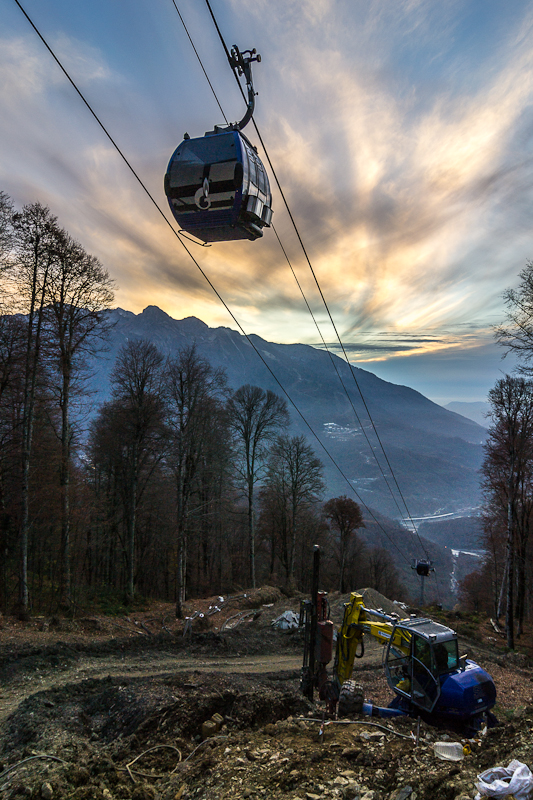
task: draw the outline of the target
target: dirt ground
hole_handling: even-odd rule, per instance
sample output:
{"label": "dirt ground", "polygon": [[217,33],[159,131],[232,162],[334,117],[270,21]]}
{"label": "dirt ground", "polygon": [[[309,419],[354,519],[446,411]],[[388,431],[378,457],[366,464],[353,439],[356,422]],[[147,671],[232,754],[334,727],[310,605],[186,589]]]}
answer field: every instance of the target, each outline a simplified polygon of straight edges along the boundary
{"label": "dirt ground", "polygon": [[[297,800],[466,800],[476,795],[476,776],[485,769],[517,759],[533,767],[533,686],[528,655],[506,654],[503,641],[489,625],[479,625],[475,639],[460,637],[461,647],[493,676],[499,695],[495,711],[500,724],[467,743],[465,732],[432,727],[408,718],[393,721],[362,718],[352,721],[326,720],[321,702],[311,703],[299,692],[302,640],[300,631],[280,632],[271,623],[285,610],[299,611],[299,598],[285,599],[278,590],[267,587],[251,594],[189,602],[186,622],[175,620],[172,606],[161,604],[120,619],[93,616],[72,620],[41,617],[24,624],[12,618],[0,619],[0,798],[81,798],[149,800],[228,800],[274,798]],[[367,701],[385,706],[392,699],[381,668],[381,647],[368,641],[364,659],[356,664],[357,680],[363,684]],[[442,761],[434,755],[433,744],[446,739],[470,744],[471,753],[459,762]],[[331,617],[339,623],[346,597],[330,596]],[[364,603],[390,611],[385,598],[368,595]],[[471,630],[458,619],[456,629]]]}

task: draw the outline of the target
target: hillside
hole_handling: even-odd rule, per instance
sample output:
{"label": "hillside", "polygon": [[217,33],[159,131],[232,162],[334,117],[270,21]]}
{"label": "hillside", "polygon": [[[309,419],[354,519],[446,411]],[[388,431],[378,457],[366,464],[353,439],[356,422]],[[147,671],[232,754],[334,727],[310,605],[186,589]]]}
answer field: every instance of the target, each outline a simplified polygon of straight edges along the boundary
{"label": "hillside", "polygon": [[[108,351],[93,364],[93,409],[109,395],[109,374],[119,347],[130,339],[145,338],[154,342],[164,354],[170,354],[192,344],[215,366],[225,369],[230,387],[235,388],[245,383],[256,384],[281,394],[280,382],[316,435],[316,439],[297,411],[291,406],[291,432],[305,434],[325,464],[328,495],[349,494],[352,485],[366,504],[389,516],[399,518],[404,506],[390,477],[390,472],[370,423],[370,412],[411,514],[421,516],[476,507],[479,501],[478,471],[482,456],[482,445],[486,432],[481,426],[432,402],[414,390],[382,380],[366,370],[348,366],[342,359],[307,345],[271,343],[253,335],[249,337],[270,368],[270,372],[244,336],[227,327],[211,328],[193,316],[178,321],[156,307],[150,306],[137,315],[119,308],[109,312],[109,321],[114,323]],[[358,416],[358,421],[331,362],[336,365]],[[342,470],[342,476],[316,440],[322,442]],[[392,488],[387,486],[371,452],[375,452]]]}

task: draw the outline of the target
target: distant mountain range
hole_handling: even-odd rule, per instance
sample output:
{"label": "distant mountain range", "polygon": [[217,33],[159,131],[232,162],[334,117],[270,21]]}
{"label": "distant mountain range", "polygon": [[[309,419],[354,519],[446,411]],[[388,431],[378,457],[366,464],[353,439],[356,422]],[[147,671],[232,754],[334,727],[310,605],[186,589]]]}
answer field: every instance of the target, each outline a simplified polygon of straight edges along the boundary
{"label": "distant mountain range", "polygon": [[471,402],[466,402],[454,401],[446,404],[445,408],[468,418],[476,422],[486,428],[488,428],[490,424],[490,420],[488,416],[490,409],[489,403],[481,401]]}
{"label": "distant mountain range", "polygon": [[[199,353],[214,366],[224,368],[232,389],[248,382],[284,395],[275,378],[280,382],[335,463],[329,458],[298,413],[289,403],[292,433],[305,434],[324,464],[328,496],[350,493],[350,486],[355,489],[365,504],[390,517],[405,516],[405,507],[390,472],[389,463],[411,514],[418,517],[442,513],[463,511],[465,515],[480,502],[479,471],[486,430],[475,422],[434,403],[412,389],[381,380],[369,371],[350,366],[338,357],[304,344],[274,344],[252,334],[250,339],[270,368],[270,372],[244,336],[228,327],[211,328],[197,318],[174,319],[157,307],[149,306],[139,315],[118,308],[107,313],[113,326],[108,352],[95,361],[93,385],[96,404],[109,397],[109,375],[119,348],[129,339],[148,338],[166,355],[195,343]],[[358,421],[331,362],[336,365],[358,416]],[[370,414],[387,456],[388,464],[372,427]]]}

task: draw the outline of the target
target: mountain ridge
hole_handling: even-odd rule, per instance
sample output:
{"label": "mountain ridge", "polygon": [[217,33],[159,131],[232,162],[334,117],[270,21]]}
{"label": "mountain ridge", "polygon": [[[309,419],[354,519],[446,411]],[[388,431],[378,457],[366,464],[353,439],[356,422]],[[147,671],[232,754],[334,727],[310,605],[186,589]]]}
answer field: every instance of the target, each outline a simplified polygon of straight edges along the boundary
{"label": "mountain ridge", "polygon": [[[440,406],[409,387],[385,381],[367,370],[350,365],[335,355],[306,344],[281,344],[270,342],[253,333],[247,338],[227,326],[212,328],[193,315],[177,320],[156,306],[148,306],[139,315],[119,308],[106,312],[108,322],[113,322],[108,352],[93,364],[94,384],[99,402],[109,398],[109,377],[116,355],[123,344],[131,338],[149,338],[166,356],[192,344],[213,366],[225,369],[232,390],[247,382],[283,395],[278,380],[322,443],[341,466],[344,477],[332,464],[302,418],[289,403],[291,418],[290,433],[305,434],[325,465],[329,494],[349,494],[351,485],[364,502],[392,517],[405,516],[405,510],[380,445],[381,440],[411,513],[418,516],[463,508],[471,509],[479,503],[479,470],[486,430],[473,421]],[[387,486],[375,461],[371,447],[388,479],[391,489]],[[259,359],[250,342],[258,349],[265,363]],[[377,440],[368,411],[379,433]],[[346,392],[341,385],[333,364],[342,378]],[[353,404],[359,419],[354,418]]]}

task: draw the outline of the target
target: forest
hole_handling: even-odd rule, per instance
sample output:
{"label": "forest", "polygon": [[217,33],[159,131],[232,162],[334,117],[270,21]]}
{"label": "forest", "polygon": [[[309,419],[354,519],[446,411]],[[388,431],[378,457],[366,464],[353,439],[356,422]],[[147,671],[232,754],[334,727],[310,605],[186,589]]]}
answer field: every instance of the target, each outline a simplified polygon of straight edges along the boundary
{"label": "forest", "polygon": [[525,622],[531,617],[533,596],[532,587],[533,565],[533,553],[530,533],[533,521],[533,382],[522,377],[505,375],[489,392],[492,424],[489,431],[481,473],[484,502],[482,511],[483,531],[482,544],[486,552],[482,571],[473,573],[464,579],[460,594],[464,607],[475,612],[482,611],[496,619],[504,618],[508,647],[514,648],[515,636],[519,637],[524,631]]}
{"label": "forest", "polygon": [[482,570],[465,577],[461,588],[460,598],[465,608],[475,612],[482,611],[499,621],[503,616],[507,647],[514,649],[515,639],[523,634],[533,611],[533,545],[530,534],[533,526],[533,379],[533,262],[528,262],[520,274],[520,286],[506,291],[507,321],[496,328],[496,336],[500,344],[518,357],[517,374],[503,376],[488,393],[491,425],[485,447],[485,455],[481,471],[483,498],[482,516],[484,533],[481,541],[486,553]]}
{"label": "forest", "polygon": [[323,466],[304,436],[289,436],[287,401],[271,391],[247,384],[230,391],[223,370],[214,368],[191,346],[165,357],[150,340],[129,339],[118,353],[110,378],[110,400],[95,408],[92,395],[90,364],[105,353],[109,327],[107,312],[114,301],[114,284],[106,269],[62,228],[49,209],[36,202],[17,211],[7,194],[0,192],[0,269],[2,278],[0,336],[0,611],[26,617],[32,613],[74,612],[93,603],[108,609],[130,606],[146,597],[176,602],[176,615],[181,618],[186,597],[215,595],[268,583],[293,591],[308,591],[312,548],[316,543],[324,545],[323,588],[344,591],[363,583],[401,600],[406,594],[387,550],[367,548],[356,534],[365,524],[359,504],[346,496],[324,498]]}

